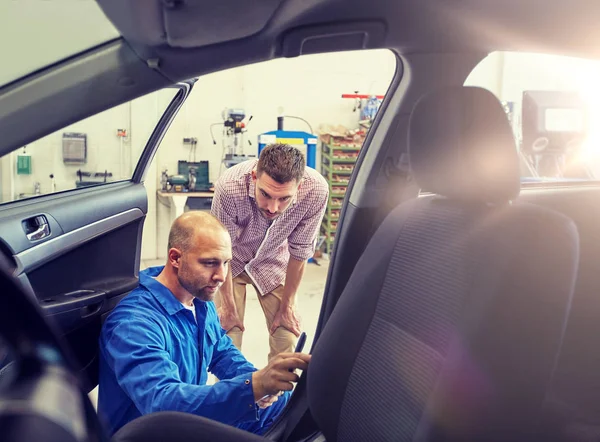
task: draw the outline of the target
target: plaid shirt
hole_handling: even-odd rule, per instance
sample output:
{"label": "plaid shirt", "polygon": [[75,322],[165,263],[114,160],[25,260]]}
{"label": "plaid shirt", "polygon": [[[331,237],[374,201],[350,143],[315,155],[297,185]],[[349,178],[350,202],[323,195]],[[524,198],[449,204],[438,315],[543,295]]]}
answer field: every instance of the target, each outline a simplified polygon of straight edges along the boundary
{"label": "plaid shirt", "polygon": [[227,227],[232,239],[233,257],[231,264],[232,277],[235,277],[245,271],[253,281],[261,295],[267,294],[280,285],[284,284],[287,266],[290,257],[303,262],[313,256],[319,229],[327,204],[329,192],[328,184],[322,175],[312,168],[306,167],[301,185],[295,198],[287,210],[271,222],[261,215],[255,199],[255,185],[251,173],[256,168],[257,160],[249,160],[227,169],[216,183],[211,212]]}

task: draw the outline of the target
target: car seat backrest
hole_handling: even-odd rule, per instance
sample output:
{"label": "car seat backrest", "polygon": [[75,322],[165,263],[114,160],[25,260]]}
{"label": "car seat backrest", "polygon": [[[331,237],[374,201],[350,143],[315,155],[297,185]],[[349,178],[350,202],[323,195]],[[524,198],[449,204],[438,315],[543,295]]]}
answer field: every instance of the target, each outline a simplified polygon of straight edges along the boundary
{"label": "car seat backrest", "polygon": [[401,204],[384,221],[366,248],[316,345],[308,373],[308,392],[310,411],[328,441],[380,441],[495,440],[527,440],[533,431],[556,363],[576,275],[579,237],[571,220],[552,211],[527,204],[512,204],[520,189],[518,159],[510,127],[500,104],[489,92],[476,88],[449,88],[426,95],[417,103],[410,120],[409,145],[412,171],[419,186],[435,194]]}

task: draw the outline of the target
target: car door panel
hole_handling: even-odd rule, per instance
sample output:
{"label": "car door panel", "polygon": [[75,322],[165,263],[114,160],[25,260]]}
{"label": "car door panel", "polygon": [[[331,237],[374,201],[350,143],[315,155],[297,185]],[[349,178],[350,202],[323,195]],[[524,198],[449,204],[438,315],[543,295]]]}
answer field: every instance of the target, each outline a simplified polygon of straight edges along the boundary
{"label": "car door panel", "polygon": [[[60,330],[90,382],[89,389],[94,387],[97,376],[97,348],[95,344],[103,319],[123,296],[137,286],[138,278],[140,249],[143,224],[147,210],[147,195],[143,184],[126,182],[97,188],[92,188],[39,198],[14,204],[3,211],[0,217],[0,237],[11,254],[15,274],[34,294],[44,313]],[[24,221],[40,215],[44,216],[49,225],[49,236],[38,241],[28,240]]]}

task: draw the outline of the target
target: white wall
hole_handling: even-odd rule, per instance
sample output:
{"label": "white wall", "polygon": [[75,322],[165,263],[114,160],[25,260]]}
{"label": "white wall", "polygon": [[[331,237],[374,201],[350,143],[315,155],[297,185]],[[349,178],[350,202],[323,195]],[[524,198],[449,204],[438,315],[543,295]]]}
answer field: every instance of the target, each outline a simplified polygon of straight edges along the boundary
{"label": "white wall", "polygon": [[[120,141],[116,134],[118,128],[125,128],[130,132],[130,104],[127,103],[67,127],[26,146],[25,151],[32,156],[32,175],[15,175],[14,180],[14,192],[11,196],[10,176],[3,174],[3,201],[9,201],[15,199],[20,193],[33,194],[35,181],[40,183],[42,193],[49,193],[51,189],[51,183],[50,174],[54,174],[56,182],[56,191],[74,189],[77,178],[77,170],[100,172],[107,170],[114,174],[114,179],[130,177],[131,159],[129,153],[132,143],[126,142],[123,146],[123,161],[119,160],[120,150]],[[87,134],[87,163],[79,165],[66,165],[62,159],[62,132],[79,132]],[[16,155],[22,153],[25,149],[18,149],[10,159],[4,158],[2,163],[16,162]]]}

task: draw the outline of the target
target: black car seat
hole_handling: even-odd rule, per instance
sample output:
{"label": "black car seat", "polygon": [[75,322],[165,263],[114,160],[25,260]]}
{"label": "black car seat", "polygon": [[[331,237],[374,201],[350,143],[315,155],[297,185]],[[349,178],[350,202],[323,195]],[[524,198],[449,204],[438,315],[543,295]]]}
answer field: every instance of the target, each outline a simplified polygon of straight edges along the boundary
{"label": "black car seat", "polygon": [[[492,94],[482,89],[457,87],[431,93],[420,99],[411,116],[409,139],[411,170],[419,186],[432,194],[399,205],[383,222],[363,254],[315,346],[307,375],[307,390],[310,412],[327,441],[462,441],[534,440],[543,402],[556,364],[576,277],[578,254],[578,235],[573,223],[563,215],[534,205],[510,203],[520,194],[519,165],[513,136],[502,107]],[[177,429],[176,414],[162,414],[153,419],[152,414],[121,428],[114,441],[159,440],[152,436],[161,433],[160,419],[170,428]],[[201,425],[210,426],[211,437],[219,440],[258,440],[253,434],[243,438],[237,430],[227,429],[215,438],[220,427],[198,417],[198,428],[185,416],[185,424],[195,426],[191,440],[187,430],[185,442],[204,440]],[[175,429],[170,440],[179,440]]]}
{"label": "black car seat", "polygon": [[520,194],[519,165],[513,134],[501,105],[491,93],[483,89],[455,87],[431,93],[420,99],[412,114],[409,127],[409,145],[412,174],[422,189],[433,194],[399,205],[382,224],[359,261],[314,350],[308,374],[308,394],[311,413],[328,441],[533,440],[545,396],[556,365],[574,287],[578,260],[578,233],[572,221],[560,214],[534,205],[510,203]]}

